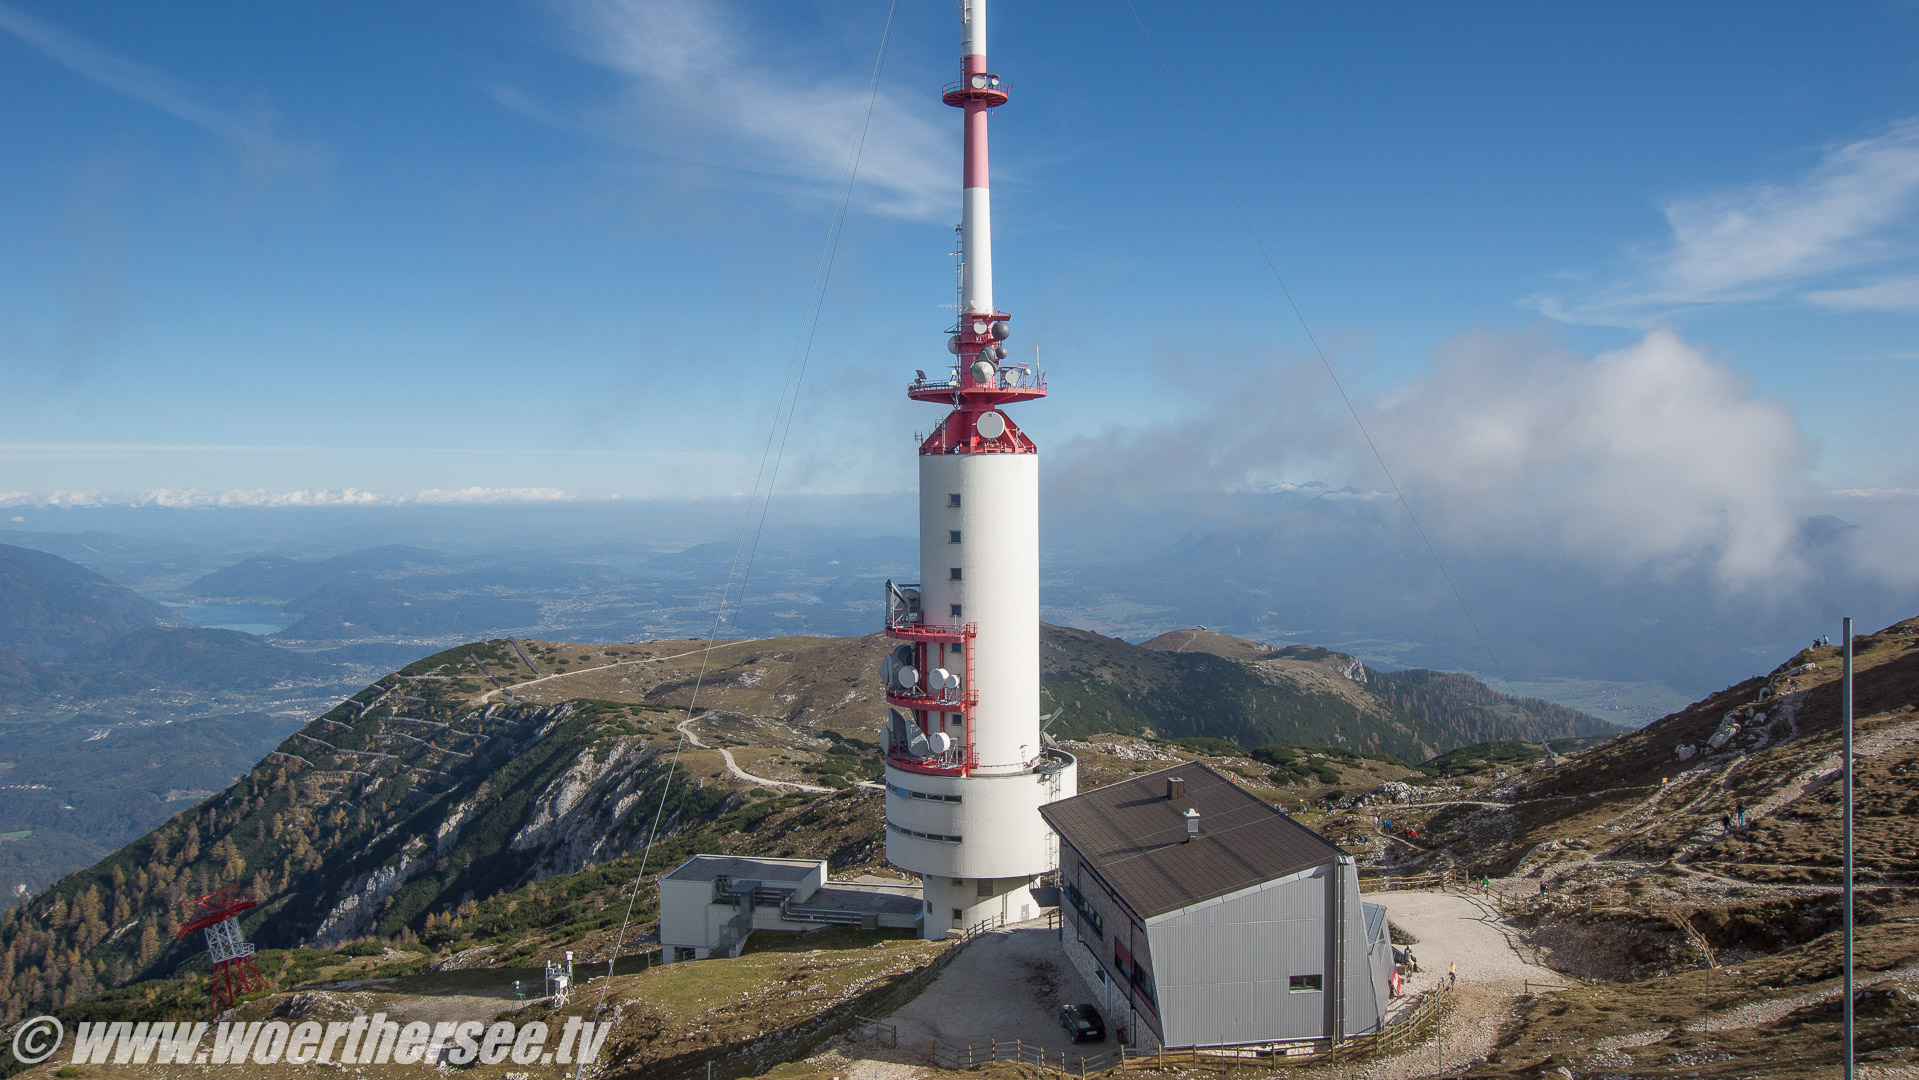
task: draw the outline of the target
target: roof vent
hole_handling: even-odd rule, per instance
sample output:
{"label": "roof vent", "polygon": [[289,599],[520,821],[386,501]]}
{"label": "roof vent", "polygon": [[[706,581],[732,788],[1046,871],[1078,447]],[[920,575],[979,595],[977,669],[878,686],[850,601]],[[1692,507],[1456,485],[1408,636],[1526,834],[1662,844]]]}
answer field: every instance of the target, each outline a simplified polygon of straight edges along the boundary
{"label": "roof vent", "polygon": [[1190,842],[1198,836],[1200,815],[1196,809],[1190,808],[1183,812],[1186,829],[1185,842]]}
{"label": "roof vent", "polygon": [[1183,779],[1179,777],[1169,777],[1166,782],[1167,786],[1167,800],[1176,801],[1184,797],[1185,787]]}

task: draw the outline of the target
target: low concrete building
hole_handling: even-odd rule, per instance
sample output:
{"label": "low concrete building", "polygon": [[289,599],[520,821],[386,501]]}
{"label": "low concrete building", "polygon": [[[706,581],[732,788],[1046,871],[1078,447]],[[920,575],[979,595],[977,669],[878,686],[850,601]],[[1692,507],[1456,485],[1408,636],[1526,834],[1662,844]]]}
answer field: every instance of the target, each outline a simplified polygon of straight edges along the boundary
{"label": "low concrete building", "polygon": [[918,897],[895,888],[829,881],[826,861],[713,855],[694,855],[660,880],[660,935],[665,962],[721,956],[737,957],[748,938],[756,931],[806,932],[838,924],[866,928],[918,928],[922,910]]}
{"label": "low concrete building", "polygon": [[1383,907],[1360,901],[1356,864],[1349,854],[1207,766],[1191,763],[1125,780],[1043,807],[1041,812],[1060,838],[1061,922],[1066,953],[1096,990],[1110,1027],[1124,1028],[1124,1041],[1135,1046],[1270,1046],[1333,1039],[1379,1030],[1388,1002],[1392,954]]}

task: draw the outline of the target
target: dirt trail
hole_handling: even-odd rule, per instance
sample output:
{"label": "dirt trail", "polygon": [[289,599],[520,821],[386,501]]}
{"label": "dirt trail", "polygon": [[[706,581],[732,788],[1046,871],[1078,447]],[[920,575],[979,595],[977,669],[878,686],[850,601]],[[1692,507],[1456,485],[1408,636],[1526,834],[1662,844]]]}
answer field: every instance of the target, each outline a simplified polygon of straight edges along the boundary
{"label": "dirt trail", "polygon": [[[488,690],[477,699],[477,704],[486,704],[504,690],[516,690],[539,683],[566,678],[571,675],[602,672],[613,668],[658,663],[687,657],[734,646],[752,644],[766,639],[747,639],[715,643],[711,646],[671,655],[619,661],[576,671],[557,672],[521,681],[500,689]],[[534,671],[532,662],[522,651],[522,656]]]}
{"label": "dirt trail", "polygon": [[830,788],[796,782],[775,780],[748,773],[739,767],[728,749],[709,746],[701,741],[688,726],[692,721],[688,719],[680,722],[676,727],[694,748],[718,750],[730,774],[736,778],[756,785],[770,787],[787,787],[806,792],[831,793]]}

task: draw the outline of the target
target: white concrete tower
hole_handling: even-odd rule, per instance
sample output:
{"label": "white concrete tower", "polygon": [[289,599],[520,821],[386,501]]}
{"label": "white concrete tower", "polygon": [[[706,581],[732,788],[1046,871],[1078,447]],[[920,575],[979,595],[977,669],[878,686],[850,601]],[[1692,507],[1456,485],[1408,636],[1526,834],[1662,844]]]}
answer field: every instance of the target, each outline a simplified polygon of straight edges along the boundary
{"label": "white concrete tower", "polygon": [[1001,411],[1004,406],[1045,396],[1044,378],[1030,364],[1007,361],[1008,316],[993,301],[987,135],[988,111],[1007,101],[1007,87],[986,66],[986,0],[961,0],[963,78],[945,89],[944,102],[964,110],[960,319],[949,331],[948,349],[956,359],[942,377],[920,376],[909,388],[909,397],[950,407],[948,415],[920,447],[920,584],[887,586],[886,632],[899,643],[881,668],[891,709],[884,733],[888,860],[922,876],[925,887],[924,933],[932,938],[991,919],[1020,920],[1038,912],[1028,887],[1057,865],[1057,845],[1037,808],[1076,793],[1076,761],[1062,750],[1043,748],[1039,724],[1038,461],[1036,445]]}

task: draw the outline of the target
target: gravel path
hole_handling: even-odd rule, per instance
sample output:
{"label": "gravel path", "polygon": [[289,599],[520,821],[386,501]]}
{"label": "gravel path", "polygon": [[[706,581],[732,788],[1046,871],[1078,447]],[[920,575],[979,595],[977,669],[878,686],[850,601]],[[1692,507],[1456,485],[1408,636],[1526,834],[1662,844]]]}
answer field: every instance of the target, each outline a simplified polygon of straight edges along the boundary
{"label": "gravel path", "polygon": [[833,790],[826,787],[791,781],[776,780],[749,773],[739,767],[729,749],[712,747],[702,742],[688,726],[693,721],[689,719],[680,722],[677,727],[693,747],[701,749],[717,749],[731,775],[738,779],[760,786],[793,788],[803,792],[829,793]]}
{"label": "gravel path", "polygon": [[1366,901],[1385,904],[1392,922],[1417,940],[1410,948],[1421,969],[1408,980],[1405,998],[1447,982],[1449,966],[1457,965],[1457,982],[1434,1036],[1396,1055],[1352,1064],[1288,1072],[1300,1080],[1410,1080],[1458,1069],[1490,1052],[1502,1025],[1511,1015],[1514,1001],[1531,987],[1572,985],[1568,978],[1531,960],[1532,950],[1520,944],[1518,934],[1505,924],[1492,904],[1475,895],[1452,892],[1385,892],[1366,895]]}

